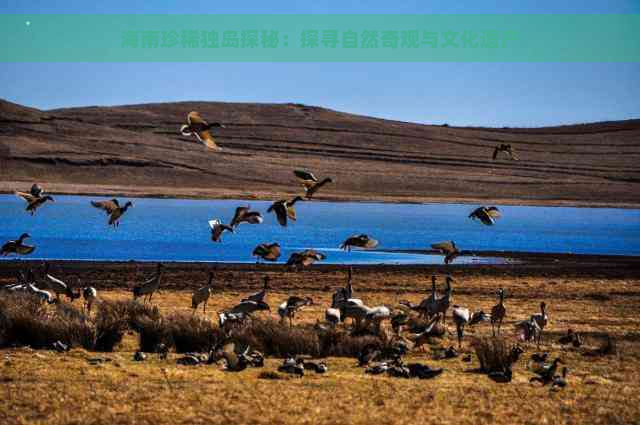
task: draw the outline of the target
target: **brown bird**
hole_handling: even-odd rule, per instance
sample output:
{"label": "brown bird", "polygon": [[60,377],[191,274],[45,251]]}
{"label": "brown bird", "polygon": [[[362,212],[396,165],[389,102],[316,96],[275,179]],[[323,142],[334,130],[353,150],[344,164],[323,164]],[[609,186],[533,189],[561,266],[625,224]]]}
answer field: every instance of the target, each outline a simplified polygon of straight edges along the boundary
{"label": "brown bird", "polygon": [[379,242],[365,234],[358,234],[360,235],[355,235],[348,238],[340,245],[340,249],[342,249],[346,251],[350,251],[353,247],[364,249],[373,249],[378,246]]}
{"label": "brown bird", "polygon": [[482,206],[474,210],[468,217],[474,219],[479,219],[482,223],[489,226],[495,224],[495,220],[501,217],[501,214],[497,207],[493,206],[489,207]]}
{"label": "brown bird", "polygon": [[22,255],[26,255],[30,254],[35,250],[34,246],[24,244],[24,240],[31,237],[28,233],[24,233],[16,240],[11,240],[6,242],[0,249],[0,255],[5,256],[11,254]]}
{"label": "brown bird", "polygon": [[491,318],[492,332],[494,337],[496,335],[495,326],[497,323],[497,331],[500,335],[500,329],[504,318],[506,314],[506,309],[504,306],[504,289],[500,288],[498,291],[499,302],[492,307],[491,314]]}
{"label": "brown bird", "polygon": [[31,186],[30,192],[24,192],[16,191],[15,194],[19,197],[23,199],[27,202],[26,211],[33,215],[34,215],[37,209],[48,201],[55,202],[53,197],[49,195],[43,195],[43,191],[41,187],[36,183]]}
{"label": "brown bird", "polygon": [[286,200],[287,199],[274,202],[268,209],[267,212],[274,212],[280,225],[287,226],[288,219],[295,221],[297,217],[296,216],[296,212],[293,207],[296,202],[304,200],[301,196],[297,196],[290,201]]}
{"label": "brown bird", "polygon": [[236,228],[240,224],[244,222],[251,224],[261,224],[263,221],[263,217],[261,213],[256,211],[251,211],[249,206],[245,207],[241,206],[242,207],[237,207],[233,218],[230,223],[230,227]]}
{"label": "brown bird", "polygon": [[493,160],[497,159],[498,154],[503,153],[505,153],[510,159],[515,160],[519,160],[518,156],[515,153],[511,145],[512,144],[501,144],[497,146],[496,146],[493,153]]}
{"label": "brown bird", "polygon": [[209,221],[209,225],[211,229],[211,240],[214,242],[221,242],[221,237],[224,231],[229,231],[230,233],[234,233],[234,229],[230,226],[222,223],[217,219],[213,219]]}
{"label": "brown bird", "polygon": [[119,226],[119,221],[128,208],[133,206],[132,202],[128,201],[122,208],[117,199],[113,198],[112,200],[102,201],[91,201],[91,205],[106,212],[109,217],[108,225],[113,226],[115,230],[115,228]]}
{"label": "brown bird", "polygon": [[218,151],[222,149],[217,145],[210,132],[210,129],[215,127],[220,128],[225,128],[224,124],[216,123],[210,124],[201,117],[198,112],[192,111],[187,115],[187,124],[181,126],[180,131],[182,135],[187,136],[195,135],[197,139],[209,149]]}
{"label": "brown bird", "polygon": [[277,261],[281,254],[281,249],[279,243],[266,244],[268,243],[264,243],[257,246],[256,247],[251,255],[258,257],[258,262],[260,258],[267,261]]}
{"label": "brown bird", "polygon": [[301,252],[293,252],[287,262],[287,266],[297,269],[308,266],[318,261],[326,259],[326,255],[323,254],[311,249],[308,249]]}
{"label": "brown bird", "polygon": [[294,170],[294,174],[301,182],[305,190],[305,197],[310,200],[313,196],[320,188],[329,183],[333,183],[333,179],[328,177],[320,181],[316,177],[313,173],[303,170]]}
{"label": "brown bird", "polygon": [[444,260],[444,264],[449,264],[458,256],[463,252],[458,249],[453,241],[445,241],[430,245],[432,248],[439,251],[445,255]]}

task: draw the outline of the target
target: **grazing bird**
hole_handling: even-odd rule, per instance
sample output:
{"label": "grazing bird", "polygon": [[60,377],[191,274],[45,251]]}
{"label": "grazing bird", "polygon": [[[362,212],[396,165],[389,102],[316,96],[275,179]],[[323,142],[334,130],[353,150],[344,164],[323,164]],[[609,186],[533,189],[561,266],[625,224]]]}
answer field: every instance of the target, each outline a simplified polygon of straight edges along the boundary
{"label": "grazing bird", "polygon": [[231,226],[221,223],[221,221],[217,219],[213,219],[208,222],[211,230],[211,240],[214,242],[221,242],[221,237],[224,231],[227,231],[234,234],[234,230]]}
{"label": "grazing bird", "polygon": [[238,304],[229,310],[225,311],[224,313],[233,315],[241,313],[246,316],[249,316],[253,313],[257,311],[270,311],[269,305],[263,301],[250,301],[242,301]]}
{"label": "grazing bird", "polygon": [[258,257],[257,261],[258,263],[260,259],[273,262],[277,261],[281,254],[281,246],[277,243],[272,243],[270,244],[264,243],[257,246],[253,251],[252,256]]}
{"label": "grazing bird", "polygon": [[469,216],[469,218],[476,219],[480,220],[483,224],[489,226],[495,224],[495,220],[501,217],[501,214],[497,207],[493,206],[489,207],[483,206],[474,210]]}
{"label": "grazing bird", "polygon": [[463,253],[456,246],[454,241],[445,241],[441,242],[430,245],[434,249],[445,255],[444,260],[444,264],[449,264],[457,257]]}
{"label": "grazing bird", "polygon": [[541,330],[539,326],[536,321],[529,319],[516,323],[515,326],[518,336],[521,341],[531,341],[538,340]]}
{"label": "grazing bird", "polygon": [[502,153],[506,154],[510,159],[515,160],[519,160],[519,159],[511,145],[512,144],[501,144],[497,146],[496,146],[493,153],[493,160],[496,160],[499,154]]}
{"label": "grazing bird", "polygon": [[472,325],[476,324],[486,319],[486,315],[481,311],[475,313],[471,316],[469,309],[461,307],[457,305],[453,305],[452,310],[452,314],[453,320],[456,326],[458,342],[458,346],[460,349],[462,340],[464,336],[464,328],[467,324]]}
{"label": "grazing bird", "polygon": [[534,371],[538,376],[530,378],[530,382],[540,382],[543,386],[553,382],[557,369],[559,363],[564,363],[560,358],[556,358],[553,362],[544,365],[540,368]]}
{"label": "grazing bird", "polygon": [[256,211],[251,211],[249,206],[245,207],[241,206],[242,207],[237,207],[231,222],[230,223],[230,227],[235,228],[242,223],[255,224],[261,224],[263,221],[263,217],[261,213]]}
{"label": "grazing bird", "polygon": [[541,312],[532,315],[530,320],[536,323],[540,330],[537,335],[538,339],[537,338],[538,345],[540,344],[542,333],[544,329],[548,323],[548,316],[546,310],[546,302],[541,302],[540,306]]}
{"label": "grazing bird", "polygon": [[2,256],[6,256],[10,254],[22,255],[26,255],[30,254],[35,250],[35,246],[28,245],[24,243],[24,240],[31,237],[28,233],[24,233],[16,240],[11,240],[2,245],[0,249],[0,253]]}
{"label": "grazing bird", "polygon": [[118,200],[115,198],[105,201],[91,201],[91,205],[96,208],[100,209],[106,212],[109,217],[108,225],[114,227],[114,229],[119,226],[119,222],[124,213],[128,210],[129,207],[133,207],[133,203],[130,201],[126,202],[124,206],[121,207]]}
{"label": "grazing bird", "polygon": [[271,213],[271,212],[275,213],[277,219],[280,225],[286,227],[289,219],[296,221],[297,217],[296,212],[294,208],[295,203],[304,199],[299,196],[297,196],[290,201],[285,199],[274,202],[268,209],[267,212]]}
{"label": "grazing bird", "polygon": [[494,305],[491,310],[491,318],[492,332],[493,336],[496,336],[495,326],[497,323],[497,331],[499,335],[500,333],[501,326],[506,314],[506,309],[504,305],[504,298],[505,294],[503,288],[500,288],[497,293],[499,300],[498,304]]}
{"label": "grazing bird", "polygon": [[60,294],[64,295],[72,302],[81,296],[79,290],[75,292],[66,283],[59,279],[54,277],[48,273],[50,267],[48,263],[45,263],[44,278],[44,286],[48,289],[52,290],[56,295],[56,300],[60,301],[59,300]]}
{"label": "grazing bird", "polygon": [[310,172],[303,170],[294,170],[294,174],[301,182],[304,188],[305,192],[305,197],[310,200],[313,196],[320,188],[329,183],[333,183],[333,178],[325,178],[320,181]]}
{"label": "grazing bird", "polygon": [[199,305],[203,303],[203,314],[207,313],[206,312],[206,307],[212,291],[213,287],[213,283],[214,272],[210,270],[209,275],[209,279],[207,285],[199,288],[192,295],[192,304],[194,315]]}
{"label": "grazing bird", "polygon": [[294,269],[298,270],[311,265],[317,261],[321,261],[326,259],[326,255],[322,253],[316,251],[312,249],[308,249],[301,252],[296,252],[292,253],[287,262],[286,265]]}
{"label": "grazing bird", "polygon": [[254,293],[243,299],[240,301],[247,301],[262,302],[266,296],[269,288],[269,279],[270,279],[268,275],[265,275],[263,278],[264,281],[262,290],[256,293]]}
{"label": "grazing bird", "polygon": [[93,287],[87,286],[89,287],[84,287],[82,290],[82,294],[84,301],[84,308],[88,311],[86,312],[90,313],[93,305],[97,298],[97,290]]}
{"label": "grazing bird", "polygon": [[307,297],[304,298],[296,296],[290,296],[287,301],[282,303],[278,308],[278,313],[282,322],[287,318],[289,319],[289,325],[292,326],[292,321],[297,311],[308,305],[313,305],[313,301],[311,298]]}
{"label": "grazing bird", "polygon": [[29,193],[17,191],[16,190],[15,194],[26,201],[27,205],[25,210],[32,215],[34,215],[37,209],[43,205],[48,201],[55,202],[53,197],[49,195],[44,195],[41,187],[37,183],[32,185]]}
{"label": "grazing bird", "polygon": [[161,263],[158,263],[155,276],[148,280],[138,285],[133,288],[133,292],[134,300],[143,295],[143,302],[151,302],[152,295],[158,290],[160,285],[163,272],[163,267]]}
{"label": "grazing bird", "polygon": [[180,131],[183,136],[189,136],[193,135],[210,150],[220,151],[221,149],[216,143],[211,134],[210,129],[213,128],[225,128],[224,124],[218,123],[210,124],[201,117],[197,111],[191,111],[187,117],[187,123],[181,126]]}
{"label": "grazing bird", "polygon": [[355,235],[348,238],[338,247],[346,251],[350,251],[354,247],[362,249],[373,249],[378,246],[379,242],[365,234],[358,234],[360,235]]}

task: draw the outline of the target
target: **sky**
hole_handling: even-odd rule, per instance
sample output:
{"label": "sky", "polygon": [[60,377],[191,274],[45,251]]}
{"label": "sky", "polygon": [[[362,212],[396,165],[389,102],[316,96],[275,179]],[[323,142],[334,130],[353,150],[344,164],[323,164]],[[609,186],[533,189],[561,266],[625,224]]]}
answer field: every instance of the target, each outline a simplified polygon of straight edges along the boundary
{"label": "sky", "polygon": [[[0,98],[40,109],[76,106],[128,104],[193,100],[238,102],[301,103],[370,116],[422,123],[447,123],[451,125],[514,126],[541,126],[609,120],[640,118],[640,64],[636,63],[44,63],[4,63],[0,72]],[[448,13],[640,13],[640,1],[605,0],[557,1],[540,0],[527,2],[466,0],[393,2],[386,0],[353,1],[271,2],[252,0],[229,2],[215,1],[159,1],[113,0],[108,2],[17,0],[3,0],[0,4],[0,13],[36,14],[41,13],[373,13],[380,14],[409,13],[413,14]]]}

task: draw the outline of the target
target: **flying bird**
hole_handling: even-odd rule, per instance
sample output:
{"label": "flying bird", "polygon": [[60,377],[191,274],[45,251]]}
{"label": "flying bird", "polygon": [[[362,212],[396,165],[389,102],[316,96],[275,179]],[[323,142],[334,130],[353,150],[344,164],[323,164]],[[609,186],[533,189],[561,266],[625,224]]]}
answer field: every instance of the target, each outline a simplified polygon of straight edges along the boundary
{"label": "flying bird", "polygon": [[209,149],[218,151],[222,149],[217,145],[210,132],[210,129],[216,127],[221,128],[225,128],[224,124],[216,123],[210,124],[201,117],[198,112],[192,111],[187,115],[187,124],[182,125],[180,129],[181,134],[185,136],[195,135],[197,139]]}
{"label": "flying bird", "polygon": [[44,195],[43,190],[36,182],[32,186],[29,192],[24,192],[16,191],[15,194],[27,202],[26,211],[33,215],[34,215],[37,209],[43,205],[48,201],[55,202],[53,197],[49,195]]}
{"label": "flying bird", "polygon": [[5,256],[11,254],[22,255],[26,255],[30,254],[35,250],[34,246],[24,244],[24,240],[31,237],[28,233],[24,233],[16,240],[11,240],[6,242],[0,249],[0,255]]}
{"label": "flying bird", "polygon": [[221,237],[224,231],[227,231],[234,234],[234,230],[231,226],[221,223],[221,221],[217,219],[213,219],[208,222],[211,229],[211,240],[214,242],[221,242]]}
{"label": "flying bird", "polygon": [[128,208],[133,206],[132,202],[128,201],[125,205],[121,207],[117,199],[113,198],[114,199],[103,201],[91,201],[91,205],[96,208],[100,209],[106,212],[109,217],[108,225],[114,227],[114,229],[119,226],[119,221]]}
{"label": "flying bird", "polygon": [[295,221],[297,217],[296,216],[296,212],[293,206],[294,206],[296,202],[303,200],[303,197],[297,196],[290,201],[286,200],[280,200],[275,202],[268,208],[267,212],[271,212],[275,213],[278,221],[281,226],[287,226],[288,219]]}
{"label": "flying bird", "polygon": [[327,256],[312,249],[308,249],[301,252],[293,252],[287,262],[287,266],[289,266],[297,269],[303,267],[311,265],[317,261],[325,260]]}
{"label": "flying bird", "polygon": [[252,256],[258,257],[258,260],[261,259],[268,261],[273,261],[271,262],[277,261],[281,254],[281,249],[279,243],[266,244],[268,243],[264,243],[257,246],[253,251]]}
{"label": "flying bird", "polygon": [[363,249],[373,249],[378,246],[379,242],[365,234],[358,234],[360,235],[355,235],[348,238],[340,245],[340,249],[348,251],[355,247]]}
{"label": "flying bird", "polygon": [[333,179],[328,177],[320,181],[317,178],[314,174],[305,170],[294,170],[294,174],[301,182],[304,188],[305,192],[305,197],[310,200],[313,196],[320,188],[329,183],[333,183]]}
{"label": "flying bird", "polygon": [[495,220],[501,217],[501,214],[497,207],[493,206],[489,207],[481,206],[483,207],[476,208],[469,216],[469,218],[476,219],[480,220],[483,224],[489,226],[495,224]]}
{"label": "flying bird", "polygon": [[496,146],[493,153],[493,160],[496,160],[499,154],[501,153],[505,153],[510,159],[515,160],[519,160],[518,156],[515,154],[514,150],[511,145],[512,144],[501,144],[497,146]]}
{"label": "flying bird", "polygon": [[458,256],[462,253],[455,245],[454,241],[445,241],[441,242],[430,245],[435,250],[439,251],[445,255],[444,260],[444,264],[449,264]]}
{"label": "flying bird", "polygon": [[261,213],[256,211],[251,211],[249,206],[246,207],[242,206],[241,207],[237,207],[233,218],[230,223],[230,227],[236,228],[239,224],[243,223],[256,224],[261,224],[263,221],[263,217]]}

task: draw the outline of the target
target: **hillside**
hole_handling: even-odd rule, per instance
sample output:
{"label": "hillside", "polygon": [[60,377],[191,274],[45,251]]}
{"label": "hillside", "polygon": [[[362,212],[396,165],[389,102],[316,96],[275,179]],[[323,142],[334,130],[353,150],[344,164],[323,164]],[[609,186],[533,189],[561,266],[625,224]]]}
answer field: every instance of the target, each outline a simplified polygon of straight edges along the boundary
{"label": "hillside", "polygon": [[[318,176],[334,176],[337,182],[320,192],[317,199],[403,201],[451,201],[591,205],[640,205],[640,120],[597,123],[544,128],[460,128],[416,124],[365,117],[306,105],[205,102],[185,102],[106,107],[85,107],[43,111],[0,100],[0,191],[6,192],[25,187],[32,181],[39,181],[52,192],[193,197],[222,197],[271,198],[300,191],[291,170],[298,167],[310,169]],[[196,141],[180,135],[177,130],[190,110],[198,110],[207,120],[223,122],[227,127],[213,131],[224,150],[220,153],[208,152]],[[521,161],[491,160],[493,147],[500,143],[511,143],[520,155]]]}

